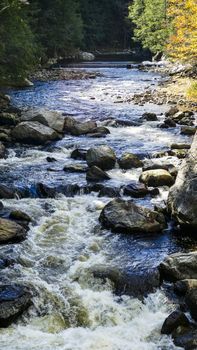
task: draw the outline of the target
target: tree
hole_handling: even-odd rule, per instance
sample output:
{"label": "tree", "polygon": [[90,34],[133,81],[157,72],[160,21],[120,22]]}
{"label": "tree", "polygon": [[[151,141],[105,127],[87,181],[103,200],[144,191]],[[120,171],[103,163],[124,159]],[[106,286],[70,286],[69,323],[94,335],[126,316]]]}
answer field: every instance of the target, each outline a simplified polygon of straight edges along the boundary
{"label": "tree", "polygon": [[134,35],[133,39],[142,43],[143,48],[147,48],[151,50],[152,53],[163,52],[165,47],[166,41],[169,35],[169,29],[167,24],[166,9],[166,0],[134,0],[133,4],[129,5],[129,17],[131,21],[135,24]]}
{"label": "tree", "polygon": [[26,5],[26,1],[18,0],[5,0],[0,2],[0,76],[1,76],[0,80],[3,81],[21,80],[27,76],[27,72],[31,69],[35,62],[36,49],[36,45],[34,41],[34,37],[28,24],[26,16],[26,10],[24,5]]}
{"label": "tree", "polygon": [[167,47],[167,50],[172,59],[178,59],[184,61],[197,62],[197,5],[196,0],[168,0],[168,16],[171,22],[171,33]]}

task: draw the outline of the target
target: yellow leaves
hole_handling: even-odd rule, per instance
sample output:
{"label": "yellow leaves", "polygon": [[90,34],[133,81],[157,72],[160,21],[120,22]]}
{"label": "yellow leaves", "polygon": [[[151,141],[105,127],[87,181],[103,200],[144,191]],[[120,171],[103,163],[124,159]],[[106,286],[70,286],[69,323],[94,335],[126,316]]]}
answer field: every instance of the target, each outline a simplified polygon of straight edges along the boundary
{"label": "yellow leaves", "polygon": [[188,61],[195,62],[197,59],[197,0],[168,0],[168,17],[171,21],[172,25],[172,34],[169,39],[169,42],[167,46],[167,50],[170,56],[174,59],[179,59],[184,61]]}

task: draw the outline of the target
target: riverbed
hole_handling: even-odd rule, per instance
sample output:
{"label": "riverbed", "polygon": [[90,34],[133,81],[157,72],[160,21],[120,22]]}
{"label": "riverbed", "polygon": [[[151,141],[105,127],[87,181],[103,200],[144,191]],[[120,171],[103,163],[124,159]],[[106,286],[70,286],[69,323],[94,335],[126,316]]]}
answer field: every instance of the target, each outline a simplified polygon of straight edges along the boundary
{"label": "riverbed", "polygon": [[[111,199],[94,192],[86,194],[86,176],[82,173],[69,173],[62,170],[65,165],[77,163],[83,165],[85,161],[74,161],[70,156],[75,147],[88,149],[93,146],[107,144],[115,150],[117,157],[126,152],[134,153],[144,160],[151,160],[155,153],[167,150],[172,143],[191,143],[191,137],[180,135],[180,126],[168,129],[158,129],[158,124],[164,120],[164,113],[169,109],[169,105],[137,105],[127,102],[128,96],[156,87],[161,78],[159,74],[140,71],[136,68],[128,70],[120,65],[107,67],[103,64],[99,67],[87,69],[91,71],[97,71],[101,74],[96,79],[71,81],[35,82],[34,87],[9,92],[15,105],[21,107],[44,107],[71,115],[81,121],[90,119],[109,128],[110,134],[104,138],[74,137],[66,134],[62,140],[45,147],[10,146],[8,158],[0,161],[0,180],[7,185],[25,189],[28,197],[2,201],[6,209],[17,208],[27,213],[33,220],[26,240],[19,244],[0,247],[0,254],[14,259],[15,263],[4,270],[1,279],[3,283],[11,282],[24,284],[33,290],[33,304],[17,323],[4,330],[0,329],[0,348],[7,350],[178,350],[169,336],[161,336],[160,331],[165,319],[176,306],[176,302],[163,287],[142,300],[123,294],[115,296],[110,280],[105,282],[93,276],[91,269],[101,267],[111,267],[121,269],[127,273],[146,273],[158,266],[165,256],[174,252],[191,250],[193,243],[189,237],[182,237],[173,230],[170,222],[164,233],[137,235],[114,234],[100,228],[98,219],[102,208]],[[139,178],[142,168],[123,171],[117,166],[107,173],[112,177],[108,182],[108,186],[119,188]],[[134,199],[135,203],[152,208],[156,205],[165,205],[169,188],[160,188],[160,194],[153,198],[149,196],[143,199]],[[53,188],[63,188],[68,190],[59,191],[55,198],[39,198],[36,189],[37,182]],[[138,123],[144,111],[157,113],[159,121]],[[160,159],[155,158],[156,162],[170,163],[179,166],[181,160],[171,156],[167,156]],[[74,195],[70,195],[69,186],[77,185],[80,190]],[[54,157],[56,162],[49,164],[45,158]],[[119,121],[119,125],[115,127],[109,123],[113,120]]]}

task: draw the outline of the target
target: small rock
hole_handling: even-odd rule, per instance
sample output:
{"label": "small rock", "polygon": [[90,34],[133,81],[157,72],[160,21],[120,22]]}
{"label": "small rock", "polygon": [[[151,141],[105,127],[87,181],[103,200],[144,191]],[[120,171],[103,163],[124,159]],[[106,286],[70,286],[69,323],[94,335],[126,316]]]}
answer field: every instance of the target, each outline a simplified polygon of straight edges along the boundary
{"label": "small rock", "polygon": [[83,149],[75,149],[71,154],[71,158],[78,160],[86,160],[86,158],[87,150]]}
{"label": "small rock", "polygon": [[122,156],[118,161],[118,163],[121,169],[126,169],[124,170],[135,168],[141,167],[143,166],[143,162],[134,154],[130,153],[126,153],[122,155]]}
{"label": "small rock", "polygon": [[5,147],[2,143],[1,141],[0,143],[0,159],[5,157],[6,152],[6,148]]}
{"label": "small rock", "polygon": [[166,117],[170,117],[174,115],[179,112],[179,110],[176,106],[172,106],[165,114]]}
{"label": "small rock", "polygon": [[26,230],[21,226],[10,220],[0,218],[0,243],[17,242],[18,242],[24,239],[26,235]]}
{"label": "small rock", "polygon": [[5,113],[0,113],[0,126],[4,125],[15,126],[17,124],[17,120],[15,115],[13,114],[7,113],[3,112]]}
{"label": "small rock", "polygon": [[80,173],[86,173],[88,169],[87,165],[79,164],[73,164],[69,165],[65,165],[63,169],[66,172],[70,172],[75,173],[73,172]]}
{"label": "small rock", "polygon": [[142,198],[149,194],[149,190],[142,184],[135,183],[131,183],[124,187],[124,195],[129,196],[136,198]]}
{"label": "small rock", "polygon": [[23,221],[30,222],[31,220],[30,216],[27,214],[19,210],[14,210],[10,212],[9,218],[14,220]]}
{"label": "small rock", "polygon": [[98,167],[96,166],[92,166],[87,172],[87,173],[86,177],[87,181],[100,181],[109,180],[110,178],[108,174]]}
{"label": "small rock", "polygon": [[143,114],[142,117],[144,119],[148,121],[157,121],[158,119],[156,114],[155,113],[151,113],[147,112]]}
{"label": "small rock", "polygon": [[15,190],[7,187],[8,186],[2,185],[0,183],[0,199],[11,199],[15,198]]}
{"label": "small rock", "polygon": [[177,144],[175,143],[171,145],[171,147],[172,151],[174,149],[190,149],[191,147],[191,145],[189,144],[181,143]]}
{"label": "small rock", "polygon": [[165,124],[169,127],[176,127],[176,122],[170,118],[166,118],[164,122],[164,124]]}
{"label": "small rock", "polygon": [[101,197],[108,197],[113,198],[120,197],[120,190],[116,188],[103,186],[100,190],[98,196]]}
{"label": "small rock", "polygon": [[194,135],[195,134],[197,129],[195,128],[197,127],[185,126],[181,128],[181,134],[188,135]]}

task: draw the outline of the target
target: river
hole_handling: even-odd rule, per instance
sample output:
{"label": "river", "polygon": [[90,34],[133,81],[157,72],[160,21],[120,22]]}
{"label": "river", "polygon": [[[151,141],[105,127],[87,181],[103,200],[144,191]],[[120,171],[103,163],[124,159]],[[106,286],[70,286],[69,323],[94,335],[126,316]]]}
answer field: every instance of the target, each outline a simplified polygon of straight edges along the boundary
{"label": "river", "polygon": [[[161,336],[160,332],[162,324],[171,311],[176,308],[175,302],[169,295],[164,287],[149,295],[143,301],[126,295],[117,296],[113,293],[112,286],[108,280],[104,285],[100,279],[93,277],[91,270],[95,267],[117,267],[129,273],[136,272],[140,274],[157,266],[169,253],[189,250],[192,242],[172,232],[170,225],[162,234],[132,236],[116,234],[100,229],[98,219],[101,209],[110,199],[106,197],[98,198],[97,193],[86,194],[83,189],[86,184],[85,174],[69,173],[62,171],[64,165],[72,164],[76,161],[70,158],[71,151],[78,147],[87,149],[94,145],[107,144],[113,148],[118,156],[127,151],[148,159],[156,152],[166,150],[174,142],[190,142],[190,138],[179,134],[179,127],[164,130],[157,127],[158,122],[147,122],[135,125],[144,112],[156,112],[162,122],[165,112],[170,106],[147,104],[141,106],[126,102],[129,95],[156,87],[161,78],[158,74],[140,71],[136,68],[128,70],[119,65],[103,66],[88,70],[99,71],[102,75],[93,80],[73,81],[37,82],[34,87],[9,92],[16,106],[40,106],[63,112],[74,116],[80,120],[91,119],[103,124],[109,118],[133,122],[133,126],[108,127],[111,133],[105,138],[74,137],[66,135],[62,140],[46,147],[21,147],[17,146],[10,148],[8,158],[0,161],[0,179],[3,183],[27,189],[29,198],[2,201],[6,208],[17,208],[29,214],[33,219],[27,238],[23,243],[0,247],[0,255],[13,257],[17,263],[5,269],[1,278],[3,283],[13,282],[25,284],[34,291],[33,304],[17,323],[8,328],[0,330],[0,349],[9,350],[178,350],[169,336]],[[72,198],[68,193],[61,193],[55,198],[37,198],[36,185],[39,181],[51,187],[77,184],[83,190]],[[107,185],[119,187],[139,178],[142,169],[123,171],[117,167],[109,172],[111,179]],[[136,203],[153,208],[155,204],[159,205],[166,200],[168,192],[167,188],[161,188],[160,195],[154,198],[136,199]],[[181,161],[169,156],[156,160],[177,165]],[[50,155],[58,160],[50,165],[45,159]]]}

